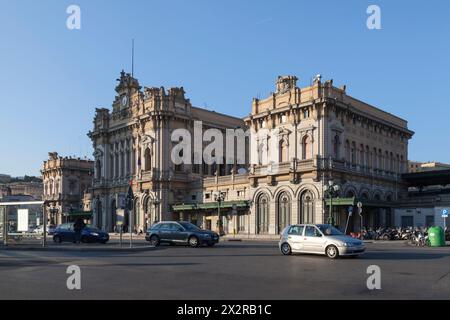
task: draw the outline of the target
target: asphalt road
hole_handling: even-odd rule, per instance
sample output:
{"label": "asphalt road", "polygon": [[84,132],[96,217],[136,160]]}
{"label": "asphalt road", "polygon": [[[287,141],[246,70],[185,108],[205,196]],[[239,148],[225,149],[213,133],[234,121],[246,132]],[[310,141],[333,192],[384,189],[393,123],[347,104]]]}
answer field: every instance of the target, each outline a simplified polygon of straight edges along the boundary
{"label": "asphalt road", "polygon": [[[213,248],[196,248],[164,246],[154,249],[143,249],[134,252],[124,251],[85,251],[81,250],[59,251],[20,251],[0,249],[0,299],[192,299],[384,299],[450,299],[450,248],[416,248],[397,243],[367,244],[368,252],[359,258],[331,260],[325,257],[309,255],[281,256],[275,242],[248,242],[223,242]],[[69,275],[65,272],[69,265],[78,265],[81,269],[81,290],[68,290],[66,284]],[[368,277],[367,268],[370,264],[381,267],[381,290],[368,290],[366,283]]]}

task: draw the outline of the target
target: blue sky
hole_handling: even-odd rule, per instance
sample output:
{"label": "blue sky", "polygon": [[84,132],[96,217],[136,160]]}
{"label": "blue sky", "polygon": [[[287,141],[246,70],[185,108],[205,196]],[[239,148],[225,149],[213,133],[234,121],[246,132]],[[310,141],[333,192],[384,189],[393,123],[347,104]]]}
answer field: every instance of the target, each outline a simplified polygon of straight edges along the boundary
{"label": "blue sky", "polygon": [[[0,0],[0,95],[0,151],[0,172],[13,175],[38,174],[48,151],[57,151],[63,155],[92,156],[92,146],[86,134],[91,129],[95,107],[110,107],[114,97],[115,80],[122,68],[130,72],[131,38],[136,40],[135,75],[144,86],[183,86],[194,105],[241,117],[250,113],[252,97],[264,97],[274,90],[274,82],[279,74],[293,74],[299,77],[301,86],[307,85],[315,74],[321,73],[325,79],[333,78],[336,85],[346,84],[349,94],[408,120],[410,129],[416,132],[410,143],[410,159],[425,161],[431,160],[450,162],[448,118],[450,114],[450,3],[445,0],[411,1],[348,0],[344,1],[254,1],[170,0],[162,1],[44,0],[40,1]],[[71,3],[81,7],[81,30],[67,30],[66,25],[66,9]],[[382,30],[367,30],[367,6],[374,3],[381,7]]]}

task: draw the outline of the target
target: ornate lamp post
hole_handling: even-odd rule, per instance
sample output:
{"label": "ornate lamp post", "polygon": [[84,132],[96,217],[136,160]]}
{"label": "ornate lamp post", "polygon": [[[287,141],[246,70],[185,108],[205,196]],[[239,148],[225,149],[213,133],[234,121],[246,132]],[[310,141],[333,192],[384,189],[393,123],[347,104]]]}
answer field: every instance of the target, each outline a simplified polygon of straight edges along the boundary
{"label": "ornate lamp post", "polygon": [[218,233],[221,235],[223,234],[223,227],[221,219],[220,207],[225,198],[224,193],[220,192],[217,193],[219,194],[215,194],[214,198],[215,200],[218,204],[218,220],[217,225],[218,229]]}
{"label": "ornate lamp post", "polygon": [[333,217],[332,204],[333,198],[339,193],[340,187],[337,183],[336,185],[333,180],[329,180],[328,182],[328,186],[325,186],[325,193],[327,197],[330,201],[329,210],[329,214],[328,218],[327,223],[333,225],[334,227],[335,222],[334,215]]}

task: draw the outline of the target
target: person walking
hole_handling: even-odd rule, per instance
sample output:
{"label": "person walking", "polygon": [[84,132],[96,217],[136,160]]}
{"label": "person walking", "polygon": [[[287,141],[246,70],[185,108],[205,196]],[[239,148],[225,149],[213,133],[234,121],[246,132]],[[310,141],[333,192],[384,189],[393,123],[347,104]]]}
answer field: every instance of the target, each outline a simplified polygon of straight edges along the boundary
{"label": "person walking", "polygon": [[75,223],[74,225],[75,237],[75,242],[77,243],[81,243],[81,234],[83,229],[84,229],[86,225],[83,220],[84,219],[78,218]]}

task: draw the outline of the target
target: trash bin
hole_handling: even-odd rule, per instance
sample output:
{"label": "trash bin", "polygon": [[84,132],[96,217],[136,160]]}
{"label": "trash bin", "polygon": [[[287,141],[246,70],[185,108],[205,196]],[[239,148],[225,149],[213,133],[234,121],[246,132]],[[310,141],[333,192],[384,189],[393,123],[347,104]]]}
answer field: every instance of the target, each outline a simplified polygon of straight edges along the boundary
{"label": "trash bin", "polygon": [[436,247],[445,246],[445,236],[443,228],[439,226],[438,227],[434,226],[436,227],[430,227],[428,230],[428,236],[429,242],[431,247]]}

